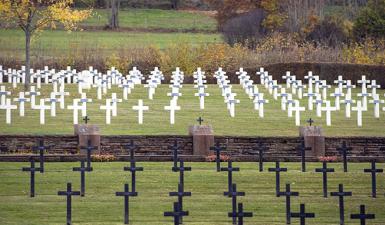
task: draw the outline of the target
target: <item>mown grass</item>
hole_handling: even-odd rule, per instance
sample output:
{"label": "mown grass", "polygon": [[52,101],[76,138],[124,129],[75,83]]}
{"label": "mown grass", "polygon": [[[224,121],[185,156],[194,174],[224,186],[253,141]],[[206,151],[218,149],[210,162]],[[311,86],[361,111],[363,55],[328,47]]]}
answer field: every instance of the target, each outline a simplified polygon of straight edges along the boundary
{"label": "mown grass", "polygon": [[[72,172],[72,167],[77,167],[79,163],[46,163],[46,173],[36,175],[36,198],[29,198],[29,173],[21,172],[21,168],[29,163],[0,163],[0,221],[1,225],[18,224],[61,224],[65,223],[66,203],[64,196],[57,196],[57,191],[66,189],[66,182],[73,182],[73,190],[79,190],[80,177],[78,172]],[[93,163],[94,172],[86,174],[86,196],[82,198],[77,196],[73,197],[73,205],[72,218],[74,224],[123,224],[123,198],[114,196],[116,191],[122,191],[124,183],[130,183],[130,175],[122,169],[128,163],[122,162],[111,163]],[[186,166],[191,166],[193,171],[185,173],[185,191],[191,191],[193,196],[184,198],[184,209],[189,211],[190,215],[184,219],[185,224],[205,225],[209,224],[216,225],[231,224],[231,219],[226,216],[231,209],[231,200],[222,194],[227,188],[227,172],[216,173],[214,163],[186,163]],[[163,212],[170,211],[176,198],[168,196],[168,192],[177,190],[178,174],[171,172],[172,163],[162,163],[140,162],[136,166],[143,166],[145,171],[137,173],[137,189],[139,196],[135,198],[130,198],[130,224],[162,225],[167,224],[172,224],[172,219],[163,216]],[[274,163],[265,163],[265,172],[258,172],[256,163],[234,163],[235,167],[240,167],[240,172],[235,172],[233,178],[238,190],[246,192],[246,196],[238,198],[239,202],[243,202],[245,210],[253,212],[255,217],[245,219],[245,224],[285,224],[285,197],[275,197],[275,173],[266,172],[268,167],[273,167]],[[370,167],[369,163],[349,163],[349,173],[343,173],[341,163],[329,163],[329,167],[335,168],[336,172],[328,175],[328,192],[337,191],[338,183],[343,183],[345,191],[352,191],[354,196],[345,198],[345,214],[346,224],[356,224],[360,222],[350,219],[350,213],[359,213],[359,204],[365,204],[367,212],[376,214],[376,219],[369,222],[371,224],[385,224],[385,217],[384,204],[385,174],[378,174],[377,199],[371,198],[371,179],[369,174],[363,173],[363,169]],[[292,211],[299,211],[299,203],[305,203],[307,212],[312,212],[316,214],[316,218],[307,220],[309,224],[339,224],[338,198],[334,197],[322,198],[322,174],[313,172],[315,168],[321,167],[321,163],[308,163],[308,172],[304,173],[300,172],[300,163],[282,163],[281,167],[288,167],[288,172],[281,174],[281,190],[286,183],[291,183],[292,191],[298,191],[301,196],[292,198]],[[298,224],[298,219],[293,219],[292,224]],[[385,164],[378,164],[378,168],[383,168]]]}
{"label": "mown grass", "polygon": [[[121,28],[148,29],[169,29],[177,31],[191,30],[216,32],[216,19],[201,12],[191,12],[171,10],[151,9],[125,9],[120,11],[119,12],[119,24]],[[95,9],[93,15],[88,19],[81,23],[81,25],[86,26],[103,27],[107,24],[109,11],[102,9]]]}
{"label": "mown grass", "polygon": [[[91,119],[90,123],[100,125],[102,135],[105,135],[187,135],[189,125],[197,124],[196,119],[201,115],[204,119],[204,124],[209,124],[213,126],[215,135],[254,136],[298,136],[299,129],[295,124],[295,117],[287,118],[287,112],[280,109],[280,101],[274,101],[263,86],[259,88],[270,102],[265,105],[265,118],[259,118],[253,104],[240,85],[234,85],[233,89],[241,103],[236,106],[236,118],[231,118],[226,108],[223,98],[217,85],[209,85],[207,92],[211,95],[205,99],[205,109],[201,111],[199,107],[199,99],[193,95],[196,91],[192,85],[186,84],[181,90],[182,96],[177,100],[182,110],[176,112],[176,124],[170,125],[169,121],[169,112],[164,110],[164,106],[169,105],[170,97],[166,96],[171,89],[165,84],[157,88],[154,100],[149,100],[147,89],[142,86],[136,86],[128,100],[118,104],[118,117],[112,117],[112,125],[105,125],[105,111],[99,109],[100,105],[105,104],[105,100],[100,101],[96,99],[96,88],[88,91],[87,96],[94,101],[87,104],[87,114]],[[46,111],[46,125],[39,125],[39,111],[30,109],[30,103],[26,103],[26,117],[19,117],[18,110],[12,110],[12,125],[5,125],[5,110],[0,110],[0,134],[73,134],[73,115],[71,110],[61,110],[57,105],[57,116],[53,118]],[[357,127],[356,112],[352,112],[351,118],[345,118],[344,106],[341,106],[342,111],[332,112],[332,126],[326,127],[325,113],[322,118],[317,118],[314,110],[301,113],[301,124],[306,125],[306,121],[310,116],[315,120],[315,124],[323,127],[325,136],[384,136],[385,113],[381,111],[379,120],[373,117],[373,104],[368,104],[369,110],[363,113],[363,127]],[[151,110],[144,112],[144,124],[140,125],[137,122],[137,111],[132,110],[132,105],[137,105],[138,99],[143,99],[145,105],[149,106]],[[66,104],[72,104],[72,99],[80,97],[74,85],[67,85],[65,89],[72,94],[66,98]],[[42,87],[41,94],[47,99],[52,89],[51,85]],[[123,90],[114,86],[105,97],[111,97],[111,92],[116,92],[121,99]],[[24,88],[20,86],[12,92],[14,96]],[[307,97],[301,101],[301,106],[307,106]],[[379,90],[378,93],[383,96],[384,90]]]}

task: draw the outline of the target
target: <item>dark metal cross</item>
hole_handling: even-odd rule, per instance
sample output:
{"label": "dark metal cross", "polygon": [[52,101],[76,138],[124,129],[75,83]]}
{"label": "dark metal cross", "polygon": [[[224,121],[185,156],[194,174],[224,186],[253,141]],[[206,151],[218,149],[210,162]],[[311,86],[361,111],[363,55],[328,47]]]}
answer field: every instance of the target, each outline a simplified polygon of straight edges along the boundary
{"label": "dark metal cross", "polygon": [[292,192],[290,188],[290,184],[288,183],[287,182],[285,192],[278,192],[279,196],[286,196],[286,223],[289,224],[291,223],[291,215],[290,217],[291,209],[291,196],[299,196],[299,192]]}
{"label": "dark metal cross", "polygon": [[199,123],[199,125],[202,125],[202,122],[205,121],[201,118],[203,117],[199,117],[197,120]]}
{"label": "dark metal cross", "polygon": [[312,125],[315,121],[311,118],[310,118],[305,122],[309,123],[310,126],[312,126]]}
{"label": "dark metal cross", "polygon": [[23,166],[22,171],[29,171],[30,173],[30,197],[35,197],[35,172],[41,170],[41,168],[36,168],[35,166],[35,162],[32,158],[30,162],[31,163],[30,167],[24,167]]}
{"label": "dark metal cross", "polygon": [[287,172],[287,168],[280,168],[280,164],[281,163],[277,162],[274,164],[276,165],[275,168],[268,168],[268,171],[271,172],[275,172],[276,174],[276,196],[279,197],[280,187],[280,172]]}
{"label": "dark metal cross", "polygon": [[344,192],[343,188],[343,184],[339,184],[339,187],[338,192],[330,192],[331,197],[332,196],[336,196],[339,197],[339,202],[340,220],[340,225],[344,225],[344,197],[347,196],[352,196],[352,192]]}
{"label": "dark metal cross", "polygon": [[[237,192],[236,184],[232,184],[232,186],[231,191],[227,192],[224,192],[224,195],[232,198],[232,211],[233,215],[235,215],[237,211],[237,196],[245,196],[245,192]],[[237,217],[235,216],[233,216],[233,224],[236,224]]]}
{"label": "dark metal cross", "polygon": [[243,209],[243,205],[242,203],[238,203],[238,212],[232,212],[228,213],[228,216],[231,217],[237,217],[238,219],[238,225],[243,225],[243,221],[245,217],[253,217],[253,213],[251,212],[244,212]]}
{"label": "dark metal cross", "polygon": [[[169,196],[177,196],[178,198],[179,209],[182,211],[183,211],[183,197],[190,196],[191,196],[191,192],[184,192],[184,185],[180,183],[178,185],[178,192],[169,192]],[[182,223],[183,223],[183,218],[181,217],[179,222]]]}
{"label": "dark metal cross", "polygon": [[269,147],[265,146],[264,146],[262,142],[259,142],[258,145],[253,148],[254,151],[258,151],[259,155],[259,171],[262,172],[263,170],[264,153],[264,152],[269,150]]}
{"label": "dark metal cross", "polygon": [[136,167],[136,162],[133,160],[131,160],[130,165],[130,167],[124,167],[124,171],[130,171],[131,173],[131,182],[132,188],[131,188],[133,193],[137,192],[136,191],[136,172],[138,171],[142,171],[144,170],[143,167]]}
{"label": "dark metal cross", "polygon": [[132,141],[131,139],[130,144],[124,145],[124,147],[125,149],[130,151],[130,159],[131,161],[135,159],[135,155],[134,151],[139,148],[136,144],[135,146],[133,139]]}
{"label": "dark metal cross", "polygon": [[137,193],[135,192],[130,192],[129,190],[129,186],[130,185],[126,184],[124,186],[124,191],[122,192],[116,192],[116,196],[124,196],[124,224],[129,224],[129,196],[137,196]]}
{"label": "dark metal cross", "polygon": [[96,146],[92,146],[91,140],[88,140],[87,145],[87,147],[81,147],[81,149],[85,149],[87,152],[87,172],[92,171],[91,162],[91,151],[96,150],[97,148]]}
{"label": "dark metal cross", "polygon": [[348,151],[351,151],[352,149],[352,147],[347,147],[346,142],[347,141],[343,141],[341,147],[337,147],[337,149],[343,157],[343,162],[344,172],[347,172],[348,171],[347,162],[347,155]]}
{"label": "dark metal cross", "polygon": [[87,116],[83,117],[83,122],[84,120],[85,124],[88,124],[89,119],[90,120],[88,116],[86,115]]}
{"label": "dark metal cross", "polygon": [[305,225],[305,219],[308,218],[314,218],[315,216],[315,214],[313,213],[306,213],[305,210],[305,204],[300,204],[300,212],[298,213],[290,213],[291,217],[296,218],[300,218],[300,225]]}
{"label": "dark metal cross", "polygon": [[302,140],[300,145],[296,148],[300,151],[301,159],[301,166],[302,172],[306,172],[306,150],[310,150],[313,148],[309,147],[305,147],[305,143],[304,140]]}
{"label": "dark metal cross", "polygon": [[72,196],[80,195],[80,192],[78,191],[72,191],[72,185],[71,183],[67,183],[67,190],[65,191],[58,191],[58,196],[63,195],[67,197],[67,210],[66,223],[67,225],[71,225],[72,224],[71,220],[72,214],[71,212],[72,208]]}
{"label": "dark metal cross", "polygon": [[174,169],[177,168],[178,158],[178,153],[179,147],[177,142],[175,139],[173,146],[170,146],[169,149],[171,149],[173,152],[173,166],[172,171],[176,172],[175,171]]}
{"label": "dark metal cross", "polygon": [[327,168],[327,162],[323,162],[323,164],[322,168],[317,168],[316,167],[315,172],[322,172],[323,174],[323,194],[324,198],[327,198],[327,173],[330,172],[334,172],[334,168]]}
{"label": "dark metal cross", "polygon": [[219,141],[217,141],[215,146],[210,147],[210,151],[211,150],[215,151],[216,155],[216,164],[217,172],[220,172],[220,155],[221,151],[226,150],[226,149],[225,145],[224,147],[220,146],[220,145]]}
{"label": "dark metal cross", "polygon": [[[81,173],[81,187],[80,194],[81,192],[81,197],[84,197],[85,195],[85,172],[89,171],[88,168],[85,167],[85,163],[84,160],[81,160],[80,165],[80,167],[75,167],[74,166],[73,171],[77,171]],[[92,168],[89,169],[92,171]]]}
{"label": "dark metal cross", "polygon": [[373,161],[371,163],[371,169],[364,169],[364,172],[367,173],[371,173],[372,177],[372,197],[375,198],[376,198],[376,173],[383,173],[383,169],[376,169],[376,163],[377,162]]}
{"label": "dark metal cross", "polygon": [[220,171],[228,171],[228,191],[231,192],[232,184],[233,184],[232,179],[232,172],[236,171],[240,171],[241,170],[237,167],[232,167],[232,162],[230,159],[228,162],[228,166],[220,169],[222,170]]}
{"label": "dark metal cross", "polygon": [[180,219],[184,217],[182,216],[187,216],[189,215],[188,211],[183,211],[181,210],[179,205],[178,202],[174,202],[173,207],[173,211],[171,212],[164,212],[164,216],[168,217],[169,216],[174,217],[174,225],[179,225],[180,223]]}
{"label": "dark metal cross", "polygon": [[46,146],[44,146],[44,140],[39,140],[38,146],[34,146],[33,149],[35,151],[39,151],[40,170],[40,173],[44,173],[44,151],[49,148]]}
{"label": "dark metal cross", "polygon": [[184,186],[184,172],[186,171],[190,171],[192,170],[191,167],[184,167],[184,162],[183,160],[179,160],[180,166],[178,167],[173,168],[174,173],[179,171],[179,182],[182,186],[183,188]]}
{"label": "dark metal cross", "polygon": [[375,219],[375,214],[366,214],[365,211],[365,205],[360,205],[360,213],[358,214],[351,214],[351,219],[359,219],[361,225],[365,225],[366,224],[366,220],[369,219]]}

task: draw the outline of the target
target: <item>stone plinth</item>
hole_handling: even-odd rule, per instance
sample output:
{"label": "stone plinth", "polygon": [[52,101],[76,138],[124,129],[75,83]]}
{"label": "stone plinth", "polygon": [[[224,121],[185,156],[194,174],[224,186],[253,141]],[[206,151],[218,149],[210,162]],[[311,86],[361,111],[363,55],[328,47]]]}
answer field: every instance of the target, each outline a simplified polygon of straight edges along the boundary
{"label": "stone plinth", "polygon": [[97,150],[93,150],[92,153],[95,154],[99,154],[100,152],[100,130],[98,126],[97,125],[81,124],[79,125],[74,125],[74,132],[77,137],[78,135],[78,146],[81,150],[81,154],[85,154],[87,150],[83,150],[80,148],[88,146],[87,145],[89,140],[91,141],[91,145],[97,147]]}
{"label": "stone plinth", "polygon": [[212,127],[208,125],[194,125],[189,127],[189,135],[193,137],[193,155],[198,155],[205,156],[209,155],[210,147],[214,145],[214,136]]}
{"label": "stone plinth", "polygon": [[300,127],[300,136],[304,138],[305,143],[305,147],[310,147],[313,149],[307,153],[310,156],[317,157],[321,156],[325,156],[325,137],[323,134],[322,128],[318,126],[308,126],[304,127]]}

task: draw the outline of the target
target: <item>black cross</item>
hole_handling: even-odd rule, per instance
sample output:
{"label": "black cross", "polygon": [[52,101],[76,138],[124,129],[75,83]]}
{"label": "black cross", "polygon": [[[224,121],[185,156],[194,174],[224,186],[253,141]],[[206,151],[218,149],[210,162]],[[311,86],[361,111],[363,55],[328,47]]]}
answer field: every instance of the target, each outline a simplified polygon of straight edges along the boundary
{"label": "black cross", "polygon": [[124,145],[124,147],[125,149],[130,151],[130,159],[131,161],[134,160],[135,155],[134,151],[139,148],[136,144],[135,146],[133,139],[132,141],[131,139],[130,144]]}
{"label": "black cross", "polygon": [[30,197],[35,197],[35,172],[41,170],[41,168],[36,168],[35,166],[35,162],[32,158],[30,162],[31,163],[30,167],[24,167],[23,166],[22,171],[29,171],[30,173]]}
{"label": "black cross", "polygon": [[290,184],[288,183],[287,182],[285,192],[279,192],[279,196],[286,196],[286,223],[289,224],[291,223],[291,215],[290,217],[291,209],[291,196],[299,196],[299,192],[292,192],[290,188]]}
{"label": "black cross", "polygon": [[341,147],[337,147],[337,149],[343,157],[343,162],[344,172],[347,172],[348,171],[347,162],[347,155],[348,151],[351,151],[352,149],[352,147],[347,147],[346,142],[347,141],[343,141],[343,142]]}
{"label": "black cross", "polygon": [[305,225],[305,219],[308,218],[314,218],[315,216],[315,214],[313,213],[305,213],[305,204],[300,204],[300,212],[298,213],[290,213],[291,217],[296,218],[300,218],[300,225]]}
{"label": "black cross", "polygon": [[[81,174],[81,187],[80,194],[81,192],[81,197],[84,197],[85,195],[85,172],[89,171],[88,167],[87,169],[85,166],[84,160],[81,160],[80,165],[80,167],[75,167],[74,166],[73,171],[79,171]],[[92,168],[90,168],[91,172],[92,170]]]}
{"label": "black cross", "polygon": [[228,167],[221,168],[221,171],[228,171],[228,191],[231,192],[231,188],[233,183],[232,180],[232,172],[236,171],[240,171],[241,170],[237,167],[232,167],[232,162],[230,159],[228,162]]}
{"label": "black cross", "polygon": [[330,195],[333,196],[338,196],[339,198],[339,202],[340,220],[340,225],[343,225],[344,223],[344,197],[347,196],[352,196],[352,192],[344,192],[343,188],[343,184],[339,184],[339,191],[337,192],[330,192]]}
{"label": "black cross", "polygon": [[372,177],[372,197],[375,198],[376,198],[376,173],[382,173],[383,171],[383,169],[376,169],[376,163],[377,162],[373,161],[371,163],[371,169],[364,169],[364,172],[367,173],[371,173]]}
{"label": "black cross", "polygon": [[268,168],[268,171],[271,172],[275,172],[276,174],[276,196],[279,197],[280,187],[280,172],[286,172],[287,170],[287,168],[280,168],[280,164],[281,163],[277,162],[274,164],[276,165],[275,168]]}
{"label": "black cross", "polygon": [[178,202],[174,202],[173,207],[173,211],[171,212],[164,212],[164,216],[168,217],[169,216],[174,217],[174,225],[179,225],[180,223],[180,219],[184,217],[182,216],[188,216],[188,211],[184,211],[180,210],[180,206],[179,206]]}
{"label": "black cross", "polygon": [[137,193],[135,192],[130,192],[129,190],[129,186],[130,185],[126,184],[124,186],[124,192],[116,192],[116,196],[124,196],[124,224],[129,224],[129,196],[137,196]]}
{"label": "black cross", "polygon": [[143,171],[143,167],[136,167],[136,163],[133,159],[130,163],[130,167],[124,167],[124,171],[130,171],[131,173],[131,178],[132,192],[135,193],[136,191],[136,172],[139,171]]}
{"label": "black cross", "polygon": [[302,172],[306,172],[306,150],[311,150],[311,147],[305,147],[305,143],[304,140],[302,140],[300,145],[296,148],[300,151],[301,159],[301,166]]}
{"label": "black cross", "polygon": [[217,141],[215,146],[210,147],[210,151],[211,150],[215,151],[216,155],[216,162],[217,172],[221,171],[220,170],[220,152],[226,149],[225,145],[224,147],[220,146],[220,145],[219,141]]}
{"label": "black cross", "polygon": [[199,125],[202,125],[203,120],[204,121],[200,116],[197,120],[199,123]]}
{"label": "black cross", "polygon": [[33,149],[35,151],[39,151],[40,170],[40,173],[44,173],[44,151],[49,148],[46,146],[44,146],[44,142],[43,140],[39,140],[38,146],[34,146]]}
{"label": "black cross", "polygon": [[[224,192],[224,195],[232,198],[232,210],[233,216],[237,212],[237,196],[245,196],[245,192],[237,192],[236,184],[232,184],[232,187],[230,191],[228,192]],[[235,216],[231,217],[233,218],[233,224],[236,224],[236,221],[237,217]]]}
{"label": "black cross", "polygon": [[89,119],[90,120],[88,116],[86,115],[87,116],[83,117],[83,122],[84,120],[85,124],[88,124]]}
{"label": "black cross", "polygon": [[323,162],[323,164],[322,168],[317,168],[316,167],[315,172],[322,172],[323,174],[323,194],[324,198],[327,198],[327,173],[330,172],[334,172],[334,168],[327,168],[327,162]]}
{"label": "black cross", "polygon": [[[180,183],[178,185],[178,192],[169,192],[169,196],[177,196],[178,198],[179,209],[182,211],[183,211],[183,197],[190,196],[191,196],[191,192],[184,192],[184,185]],[[181,217],[179,222],[182,223],[183,223],[183,218]]]}
{"label": "black cross", "polygon": [[87,145],[87,147],[81,147],[81,149],[85,149],[87,152],[87,171],[92,171],[91,162],[91,151],[96,150],[97,148],[96,146],[92,146],[91,141],[92,140],[88,140]]}
{"label": "black cross", "polygon": [[191,167],[184,167],[184,162],[183,160],[179,160],[180,166],[178,167],[173,168],[174,173],[175,172],[179,171],[179,182],[182,186],[183,188],[184,186],[184,172],[186,171],[190,171],[192,170]]}
{"label": "black cross", "polygon": [[238,219],[238,225],[243,225],[244,216],[245,217],[253,217],[253,213],[251,212],[244,212],[243,209],[243,205],[242,203],[238,203],[238,212],[232,212],[228,213],[228,216],[231,217],[237,217]]}
{"label": "black cross", "polygon": [[63,195],[67,197],[67,210],[66,223],[67,225],[71,225],[72,224],[71,220],[72,200],[72,195],[77,196],[75,195],[80,195],[80,192],[78,191],[72,191],[72,187],[71,183],[67,183],[67,191],[58,191],[58,196]]}
{"label": "black cross", "polygon": [[178,158],[178,153],[179,147],[177,142],[175,139],[173,146],[170,146],[169,149],[171,149],[173,152],[173,166],[172,171],[176,172],[175,171],[175,168],[177,168]]}
{"label": "black cross", "polygon": [[351,214],[351,219],[360,219],[360,223],[361,225],[365,225],[366,224],[366,220],[369,219],[375,219],[375,214],[366,214],[365,211],[365,205],[360,205],[360,213],[358,214]]}
{"label": "black cross", "polygon": [[262,142],[259,142],[258,145],[253,148],[254,151],[258,151],[259,155],[259,171],[262,172],[263,170],[263,165],[264,157],[263,159],[264,153],[264,152],[269,150],[269,147],[265,146],[264,146]]}
{"label": "black cross", "polygon": [[312,126],[312,125],[315,121],[311,118],[310,118],[305,122],[309,123],[310,126]]}

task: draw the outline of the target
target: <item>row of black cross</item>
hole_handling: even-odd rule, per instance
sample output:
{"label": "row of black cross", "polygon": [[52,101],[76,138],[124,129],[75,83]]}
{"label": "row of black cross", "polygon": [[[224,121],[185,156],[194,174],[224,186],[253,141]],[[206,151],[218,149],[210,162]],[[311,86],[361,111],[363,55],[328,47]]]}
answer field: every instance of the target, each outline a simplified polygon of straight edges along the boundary
{"label": "row of black cross", "polygon": [[[243,207],[241,203],[238,204],[238,214],[237,211],[237,196],[245,196],[245,192],[237,192],[235,183],[233,183],[233,179],[232,172],[240,171],[240,169],[232,166],[232,162],[228,161],[228,166],[224,168],[220,168],[220,152],[226,150],[226,146],[221,146],[218,141],[215,146],[210,149],[216,151],[216,165],[217,171],[228,171],[228,191],[223,194],[232,198],[232,213],[229,213],[229,217],[233,217],[233,224],[243,224],[243,217],[251,217],[253,213],[247,213],[243,212]],[[291,204],[290,200],[291,196],[299,196],[299,192],[295,192],[291,191],[289,183],[287,184],[284,193],[280,189],[280,172],[287,172],[287,168],[281,168],[279,162],[276,163],[274,168],[268,168],[268,172],[276,172],[276,197],[285,196],[286,198],[286,223],[291,224],[291,218],[300,218],[300,224],[305,225],[305,218],[315,218],[315,213],[305,213],[305,204],[300,204],[300,212],[296,213],[291,212]],[[352,196],[352,192],[345,192],[343,189],[343,184],[339,184],[338,191],[336,192],[331,192],[330,195],[339,197],[340,224],[344,224],[344,196]],[[376,198],[376,173],[382,173],[384,169],[376,169],[376,161],[371,161],[371,169],[364,169],[364,173],[371,173],[372,177],[372,197]],[[323,162],[322,168],[316,168],[314,172],[319,172],[323,174],[323,196],[327,199],[327,174],[335,171],[334,168],[327,168],[327,162]],[[360,223],[365,224],[366,219],[375,219],[375,214],[365,214],[365,205],[360,205],[360,214],[351,214],[351,219],[360,219]],[[268,150],[268,147],[264,146],[263,144],[259,143],[256,148],[259,152],[259,170],[263,172],[263,152]],[[347,147],[344,141],[339,150],[343,155],[344,172],[347,172],[347,159],[346,154],[351,148]],[[305,150],[309,149],[304,146],[304,141],[298,147],[301,153],[301,159],[302,171],[306,172]]]}

